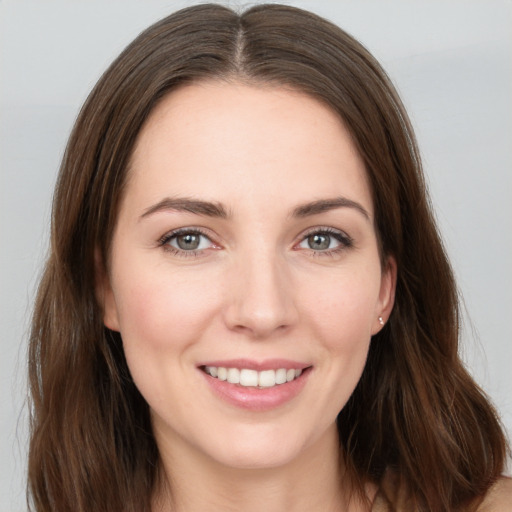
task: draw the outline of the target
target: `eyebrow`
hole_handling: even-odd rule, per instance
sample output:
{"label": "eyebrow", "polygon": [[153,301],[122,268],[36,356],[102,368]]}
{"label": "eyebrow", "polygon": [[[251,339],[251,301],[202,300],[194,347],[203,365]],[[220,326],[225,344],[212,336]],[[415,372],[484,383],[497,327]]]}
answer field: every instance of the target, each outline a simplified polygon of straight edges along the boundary
{"label": "eyebrow", "polygon": [[359,203],[344,197],[335,197],[337,198],[326,199],[322,199],[298,206],[293,211],[292,215],[295,217],[306,217],[315,215],[339,208],[350,208],[354,209],[363,215],[368,220],[370,220],[370,213]]}
{"label": "eyebrow", "polygon": [[[203,216],[219,218],[224,219],[228,217],[228,213],[225,207],[219,202],[213,202],[183,197],[177,198],[168,197],[153,205],[146,209],[141,216],[140,220],[155,213],[163,211],[168,211],[187,212]],[[354,209],[360,213],[368,220],[370,220],[370,216],[367,210],[359,203],[344,197],[335,197],[337,198],[322,199],[300,205],[292,210],[292,217],[302,218],[317,215],[334,209],[343,208],[350,208]]]}
{"label": "eyebrow", "polygon": [[187,212],[199,215],[211,217],[224,218],[228,216],[227,211],[221,203],[205,201],[188,198],[173,198],[167,197],[154,205],[146,209],[141,216],[140,220],[155,213],[163,211],[176,211]]}

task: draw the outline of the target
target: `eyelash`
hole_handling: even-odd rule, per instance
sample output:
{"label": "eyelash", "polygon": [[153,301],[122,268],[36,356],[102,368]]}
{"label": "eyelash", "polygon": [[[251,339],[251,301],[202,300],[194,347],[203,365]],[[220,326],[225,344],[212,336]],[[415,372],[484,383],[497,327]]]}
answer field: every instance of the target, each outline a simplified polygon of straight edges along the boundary
{"label": "eyelash", "polygon": [[[316,235],[325,235],[333,238],[341,244],[333,249],[319,250],[315,250],[310,248],[306,250],[315,257],[333,257],[344,251],[353,247],[354,243],[353,239],[344,232],[328,227],[316,227],[311,229],[302,235],[300,241],[294,247],[306,241],[309,236]],[[187,228],[178,229],[167,233],[158,240],[158,246],[162,247],[167,252],[180,257],[201,257],[206,249],[186,250],[176,248],[169,244],[170,241],[181,235],[189,234],[190,235],[198,235],[206,238],[214,245],[209,236],[201,228]]]}
{"label": "eyelash", "polygon": [[334,257],[354,246],[354,241],[350,236],[343,232],[330,227],[323,227],[319,226],[311,229],[302,236],[299,244],[304,242],[309,237],[313,235],[326,235],[333,238],[341,244],[339,246],[332,249],[318,250],[309,249],[309,252],[315,257]]}
{"label": "eyelash", "polygon": [[205,232],[199,228],[181,228],[167,233],[158,240],[158,246],[162,247],[167,252],[180,257],[200,257],[204,253],[205,249],[191,250],[181,250],[170,245],[169,242],[181,235],[189,234],[192,235],[199,235],[208,239],[213,244],[210,237]]}

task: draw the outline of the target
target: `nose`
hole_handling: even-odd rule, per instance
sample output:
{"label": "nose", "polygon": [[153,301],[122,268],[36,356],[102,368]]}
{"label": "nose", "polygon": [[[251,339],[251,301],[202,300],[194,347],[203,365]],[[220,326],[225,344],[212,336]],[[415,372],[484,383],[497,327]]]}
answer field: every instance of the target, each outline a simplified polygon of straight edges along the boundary
{"label": "nose", "polygon": [[243,333],[254,339],[263,339],[290,329],[298,319],[293,283],[286,263],[274,255],[270,254],[252,254],[251,256],[242,258],[232,267],[228,279],[230,284],[226,287],[228,295],[225,311],[225,321],[229,329]]}

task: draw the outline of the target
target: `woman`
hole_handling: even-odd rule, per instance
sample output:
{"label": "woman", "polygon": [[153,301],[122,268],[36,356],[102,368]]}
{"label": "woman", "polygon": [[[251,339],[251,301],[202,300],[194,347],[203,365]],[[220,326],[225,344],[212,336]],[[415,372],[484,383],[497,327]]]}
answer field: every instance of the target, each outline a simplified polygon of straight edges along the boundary
{"label": "woman", "polygon": [[512,493],[508,482],[500,479],[506,454],[505,440],[494,411],[461,364],[457,354],[458,318],[456,286],[428,206],[413,134],[400,100],[377,62],[354,39],[324,20],[299,9],[275,5],[253,7],[240,16],[225,7],[206,5],[183,10],[150,27],[128,47],[101,78],[80,113],[67,148],[55,193],[51,250],[37,300],[31,338],[30,368],[33,409],[28,482],[35,510],[153,510],[375,510],[439,511],[504,509]]}

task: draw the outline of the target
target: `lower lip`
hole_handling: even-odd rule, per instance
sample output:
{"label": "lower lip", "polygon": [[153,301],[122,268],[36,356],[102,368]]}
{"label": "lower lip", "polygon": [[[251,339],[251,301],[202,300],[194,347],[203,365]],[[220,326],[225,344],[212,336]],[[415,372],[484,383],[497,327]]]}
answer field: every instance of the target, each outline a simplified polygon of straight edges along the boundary
{"label": "lower lip", "polygon": [[292,381],[267,388],[244,387],[238,384],[232,384],[226,381],[222,381],[207,374],[200,369],[207,383],[216,395],[233,406],[240,408],[253,411],[265,411],[277,408],[285,404],[290,401],[298,395],[305,385],[311,371],[311,367],[304,370],[300,376]]}

